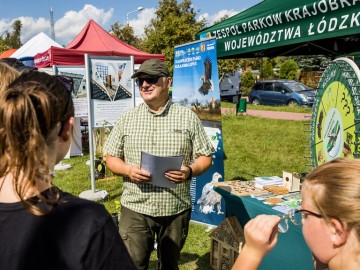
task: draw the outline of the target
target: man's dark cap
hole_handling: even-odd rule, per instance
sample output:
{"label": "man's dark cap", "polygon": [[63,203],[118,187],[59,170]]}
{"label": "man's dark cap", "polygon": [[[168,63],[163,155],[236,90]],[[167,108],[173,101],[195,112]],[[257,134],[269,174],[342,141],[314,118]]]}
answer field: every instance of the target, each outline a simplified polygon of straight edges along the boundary
{"label": "man's dark cap", "polygon": [[131,77],[132,79],[137,77],[141,74],[153,75],[156,76],[156,75],[163,76],[169,76],[169,72],[164,62],[161,61],[156,59],[151,59],[144,61],[141,65],[138,71],[134,73]]}

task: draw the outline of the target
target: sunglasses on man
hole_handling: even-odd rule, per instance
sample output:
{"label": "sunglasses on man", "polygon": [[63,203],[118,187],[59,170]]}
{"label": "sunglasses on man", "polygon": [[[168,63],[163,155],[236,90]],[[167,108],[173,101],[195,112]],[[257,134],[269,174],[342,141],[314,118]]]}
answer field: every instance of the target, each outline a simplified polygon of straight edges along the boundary
{"label": "sunglasses on man", "polygon": [[156,84],[158,82],[159,78],[163,77],[165,76],[147,76],[149,77],[136,78],[135,81],[136,83],[140,88],[143,84],[145,80],[148,84]]}

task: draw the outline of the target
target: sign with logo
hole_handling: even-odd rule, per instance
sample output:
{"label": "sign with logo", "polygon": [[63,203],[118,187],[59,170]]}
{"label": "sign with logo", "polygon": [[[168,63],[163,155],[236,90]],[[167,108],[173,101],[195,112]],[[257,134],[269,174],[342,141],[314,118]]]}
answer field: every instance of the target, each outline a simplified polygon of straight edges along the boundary
{"label": "sign with logo", "polygon": [[[327,41],[317,43],[318,48],[322,47],[326,48],[324,52],[332,51],[337,52],[340,46],[337,42],[333,42],[332,38],[350,36],[359,34],[360,17],[360,6],[358,1],[328,0],[315,1],[315,0],[295,0],[290,1],[264,1],[225,20],[201,31],[197,35],[198,39],[213,37],[217,37],[218,58],[221,58],[239,55],[249,55],[253,57],[256,51],[260,55],[269,53],[265,50],[296,44],[306,43],[303,47],[308,48],[312,46],[312,42],[328,39]],[[278,53],[285,53],[286,51],[279,49]],[[342,48],[346,51],[348,48]]]}
{"label": "sign with logo", "polygon": [[360,71],[357,65],[351,60],[347,58],[338,58],[329,65],[323,74],[319,84],[319,88],[317,92],[317,97],[313,106],[313,111],[311,123],[310,150],[312,165],[314,167],[331,160],[340,157],[359,158],[359,153],[358,149],[359,139],[360,117]]}

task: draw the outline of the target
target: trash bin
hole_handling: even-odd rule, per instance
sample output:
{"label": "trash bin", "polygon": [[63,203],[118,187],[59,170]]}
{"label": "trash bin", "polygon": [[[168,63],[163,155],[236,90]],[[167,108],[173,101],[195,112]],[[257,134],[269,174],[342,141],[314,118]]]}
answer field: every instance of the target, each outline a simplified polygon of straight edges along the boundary
{"label": "trash bin", "polygon": [[241,98],[239,103],[238,112],[243,113],[247,112],[246,111],[247,100],[245,98]]}

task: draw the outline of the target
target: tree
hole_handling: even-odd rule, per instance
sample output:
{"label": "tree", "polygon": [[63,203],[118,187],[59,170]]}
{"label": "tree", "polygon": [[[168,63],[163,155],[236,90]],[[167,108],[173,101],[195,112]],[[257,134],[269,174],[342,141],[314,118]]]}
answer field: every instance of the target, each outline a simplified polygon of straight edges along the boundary
{"label": "tree", "polygon": [[330,61],[331,61],[331,57],[326,56],[322,55],[310,55],[308,56],[300,56],[294,57],[294,59],[298,65],[300,69],[302,69],[304,71],[318,71],[322,68]]}
{"label": "tree", "polygon": [[166,58],[165,62],[171,73],[173,72],[174,50],[175,46],[190,42],[195,39],[195,34],[205,26],[205,20],[197,22],[196,19],[196,15],[191,0],[185,0],[178,4],[176,0],[164,0],[159,2],[159,6],[156,12],[156,18],[152,19],[149,26],[145,27],[145,40],[142,49],[150,53],[165,54]]}
{"label": "tree", "polygon": [[255,81],[255,80],[251,71],[246,71],[248,72],[243,73],[241,77],[242,87],[242,95],[247,95],[249,92],[252,86],[254,85]]}
{"label": "tree", "polygon": [[128,25],[122,25],[118,22],[115,22],[111,27],[110,33],[122,41],[130,45],[139,49],[141,46],[141,44],[142,40],[134,35],[134,31],[132,27]]}
{"label": "tree", "polygon": [[241,70],[245,71],[256,70],[260,70],[262,65],[261,64],[261,58],[238,58],[236,59],[218,59],[218,63],[219,75],[220,79],[226,74],[231,74],[233,75],[236,70],[240,68]]}
{"label": "tree", "polygon": [[2,39],[2,37],[0,37],[0,54],[7,50],[11,49],[10,47],[6,45]]}
{"label": "tree", "polygon": [[240,68],[240,59],[219,59],[218,62],[219,78],[220,76],[219,81],[227,74],[233,75],[236,70]]}
{"label": "tree", "polygon": [[12,25],[13,31],[14,32],[10,33],[7,31],[5,32],[5,36],[0,37],[0,49],[5,48],[7,48],[4,50],[15,48],[20,48],[22,45],[20,38],[21,34],[21,30],[22,24],[20,20],[15,20],[13,24]]}
{"label": "tree", "polygon": [[[236,70],[240,68],[240,58],[236,58],[234,59],[218,59],[218,65],[219,81],[221,81],[227,73],[228,74],[233,75]],[[214,24],[216,24],[221,22],[229,18],[228,14],[224,16],[219,19],[219,20],[214,22]]]}
{"label": "tree", "polygon": [[280,79],[286,79],[293,80],[297,80],[298,66],[294,60],[292,59],[290,59],[286,61],[281,65],[279,75]]}
{"label": "tree", "polygon": [[267,58],[265,58],[265,60],[263,62],[263,66],[261,70],[260,77],[263,78],[268,79],[272,79],[274,76],[273,66],[271,61]]}

